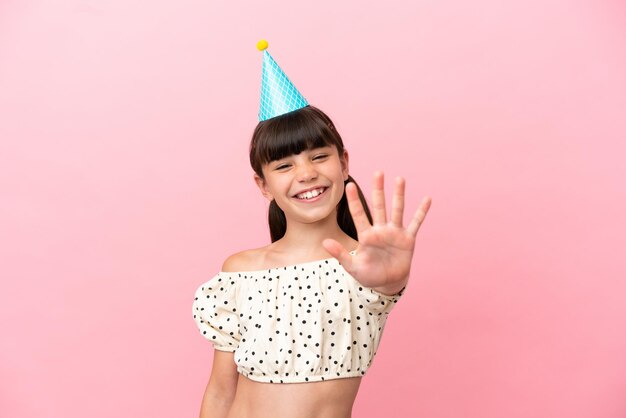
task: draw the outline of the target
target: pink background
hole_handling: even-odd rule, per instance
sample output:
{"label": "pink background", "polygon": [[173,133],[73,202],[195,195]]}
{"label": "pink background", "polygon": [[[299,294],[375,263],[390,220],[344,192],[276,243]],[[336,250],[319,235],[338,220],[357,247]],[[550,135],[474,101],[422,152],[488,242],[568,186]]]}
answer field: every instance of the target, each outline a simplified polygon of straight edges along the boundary
{"label": "pink background", "polygon": [[364,379],[354,407],[354,417],[510,417],[626,417],[626,186],[626,7],[622,1],[519,1],[288,2],[164,1],[3,1],[0,5],[0,263],[1,267],[0,412],[1,417],[196,417],[212,361],[213,346],[198,333],[190,313],[194,289],[217,272],[224,258],[235,251],[267,244],[266,202],[255,188],[247,158],[248,142],[257,120],[262,56],[254,47],[260,37],[269,40],[271,53],[307,99],[333,117],[351,154],[351,172],[369,195],[373,170],[384,169],[389,189],[396,175],[407,177],[408,209],[412,212],[425,194],[434,198],[431,211],[419,234],[412,276],[407,292],[390,317],[376,360]]}

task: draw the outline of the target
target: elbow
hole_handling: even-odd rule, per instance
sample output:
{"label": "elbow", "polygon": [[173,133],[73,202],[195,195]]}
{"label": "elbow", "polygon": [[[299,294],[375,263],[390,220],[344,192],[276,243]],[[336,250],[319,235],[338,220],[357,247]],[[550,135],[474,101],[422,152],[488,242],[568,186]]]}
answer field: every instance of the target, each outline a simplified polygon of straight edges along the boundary
{"label": "elbow", "polygon": [[214,385],[209,384],[203,396],[200,414],[200,418],[226,418],[234,401],[235,395],[235,391],[230,390],[217,387]]}

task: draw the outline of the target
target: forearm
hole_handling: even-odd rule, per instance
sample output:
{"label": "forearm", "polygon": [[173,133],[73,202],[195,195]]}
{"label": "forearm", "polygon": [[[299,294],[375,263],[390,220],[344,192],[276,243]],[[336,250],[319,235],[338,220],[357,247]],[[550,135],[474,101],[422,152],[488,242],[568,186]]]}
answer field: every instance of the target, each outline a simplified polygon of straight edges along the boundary
{"label": "forearm", "polygon": [[408,282],[408,278],[398,282],[394,283],[390,285],[373,288],[375,289],[374,290],[380,291],[379,292],[389,296],[395,295],[399,292],[405,288]]}

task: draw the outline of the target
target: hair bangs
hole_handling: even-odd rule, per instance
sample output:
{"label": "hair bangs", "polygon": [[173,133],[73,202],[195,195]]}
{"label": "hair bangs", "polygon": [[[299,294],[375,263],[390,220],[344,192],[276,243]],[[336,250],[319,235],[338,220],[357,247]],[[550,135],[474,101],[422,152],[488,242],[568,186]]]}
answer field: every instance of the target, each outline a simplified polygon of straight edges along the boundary
{"label": "hair bangs", "polygon": [[262,165],[293,155],[298,154],[303,151],[326,146],[335,146],[341,156],[343,149],[343,142],[330,119],[320,110],[313,106],[308,106],[261,122],[257,125],[250,144],[250,163],[255,172],[262,177]]}
{"label": "hair bangs", "polygon": [[291,155],[298,154],[306,150],[332,145],[332,135],[329,129],[317,121],[300,117],[299,119],[296,114],[288,114],[283,118],[278,118],[269,122],[274,126],[268,126],[267,134],[260,136],[257,146],[258,158],[265,164]]}

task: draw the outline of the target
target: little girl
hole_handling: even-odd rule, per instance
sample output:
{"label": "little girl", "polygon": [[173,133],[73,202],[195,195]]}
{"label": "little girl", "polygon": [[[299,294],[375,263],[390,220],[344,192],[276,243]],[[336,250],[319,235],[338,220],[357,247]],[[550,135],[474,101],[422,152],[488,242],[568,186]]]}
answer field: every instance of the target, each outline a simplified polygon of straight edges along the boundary
{"label": "little girl", "polygon": [[255,181],[263,196],[270,200],[269,223],[272,244],[236,253],[226,259],[219,273],[196,290],[192,314],[202,335],[213,343],[215,349],[211,375],[202,402],[200,418],[349,418],[361,379],[371,365],[382,336],[387,317],[405,289],[408,280],[417,232],[430,207],[431,199],[426,196],[406,229],[403,225],[405,179],[397,178],[388,221],[381,171],[374,174],[371,214],[360,188],[349,174],[349,155],[333,123],[324,112],[308,104],[266,51],[267,43],[263,40],[256,46],[264,52],[260,120],[253,134],[250,146],[250,158]]}

